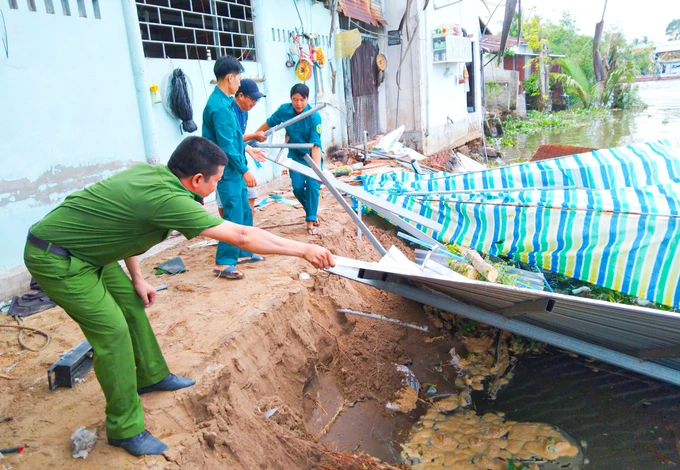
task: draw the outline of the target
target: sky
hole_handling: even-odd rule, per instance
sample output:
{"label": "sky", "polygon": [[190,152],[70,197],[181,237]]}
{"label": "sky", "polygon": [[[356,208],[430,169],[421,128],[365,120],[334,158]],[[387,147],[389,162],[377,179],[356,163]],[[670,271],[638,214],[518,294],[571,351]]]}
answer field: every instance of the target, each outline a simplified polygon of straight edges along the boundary
{"label": "sky", "polygon": [[[680,0],[608,0],[604,21],[605,29],[609,26],[617,26],[622,29],[628,40],[641,39],[646,36],[657,44],[669,40],[665,35],[666,26],[673,18],[680,18]],[[540,16],[555,22],[560,19],[562,11],[569,11],[576,20],[577,26],[582,34],[593,35],[595,30],[595,24],[601,20],[605,0],[520,0],[523,12],[533,7]],[[489,23],[489,27],[496,35],[501,33],[504,10],[504,0]],[[480,0],[480,17],[484,20],[488,18],[489,13]],[[492,12],[500,0],[484,0]]]}

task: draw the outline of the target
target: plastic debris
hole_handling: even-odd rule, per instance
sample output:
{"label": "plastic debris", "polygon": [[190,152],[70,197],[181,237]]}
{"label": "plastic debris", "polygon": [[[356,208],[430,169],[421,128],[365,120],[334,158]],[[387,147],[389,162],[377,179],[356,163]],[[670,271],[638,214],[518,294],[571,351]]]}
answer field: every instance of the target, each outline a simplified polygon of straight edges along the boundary
{"label": "plastic debris", "polygon": [[584,293],[589,292],[592,290],[590,288],[586,286],[582,286],[571,291],[573,295],[578,295]]}
{"label": "plastic debris", "polygon": [[299,279],[303,281],[309,280],[312,277],[307,272],[303,272],[299,274]]}
{"label": "plastic debris", "polygon": [[386,404],[386,408],[397,411],[406,413],[412,410],[416,407],[420,385],[415,375],[408,367],[401,365],[396,365],[397,370],[403,374],[402,383],[404,386],[396,392],[396,399]]}
{"label": "plastic debris", "polygon": [[87,431],[84,425],[78,428],[77,428],[71,437],[72,449],[72,454],[73,458],[86,458],[96,445],[97,439],[96,431]]}
{"label": "plastic debris", "polygon": [[277,413],[278,409],[279,408],[272,408],[264,413],[264,417],[267,419],[271,418],[273,415]]}

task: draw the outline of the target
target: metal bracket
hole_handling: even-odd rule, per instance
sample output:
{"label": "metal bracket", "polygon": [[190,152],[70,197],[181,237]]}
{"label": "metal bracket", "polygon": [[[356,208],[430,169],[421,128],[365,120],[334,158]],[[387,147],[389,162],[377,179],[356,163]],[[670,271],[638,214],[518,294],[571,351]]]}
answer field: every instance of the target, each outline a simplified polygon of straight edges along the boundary
{"label": "metal bracket", "polygon": [[551,313],[555,305],[555,301],[552,299],[543,298],[541,299],[517,303],[491,312],[502,315],[505,317],[513,317],[525,314],[542,313]]}

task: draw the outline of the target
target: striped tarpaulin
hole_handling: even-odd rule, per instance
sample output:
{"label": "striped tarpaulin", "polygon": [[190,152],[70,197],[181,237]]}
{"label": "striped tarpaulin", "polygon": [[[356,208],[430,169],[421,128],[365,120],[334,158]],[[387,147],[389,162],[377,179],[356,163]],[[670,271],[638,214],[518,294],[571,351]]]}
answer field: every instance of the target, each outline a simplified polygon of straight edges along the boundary
{"label": "striped tarpaulin", "polygon": [[438,233],[418,227],[441,242],[469,246],[483,253],[504,256],[631,295],[674,307],[680,306],[680,261],[675,252],[680,243],[680,143],[673,141],[657,141],[471,173],[454,175],[443,173],[424,175],[402,172],[363,177],[366,190],[441,223],[445,229]]}

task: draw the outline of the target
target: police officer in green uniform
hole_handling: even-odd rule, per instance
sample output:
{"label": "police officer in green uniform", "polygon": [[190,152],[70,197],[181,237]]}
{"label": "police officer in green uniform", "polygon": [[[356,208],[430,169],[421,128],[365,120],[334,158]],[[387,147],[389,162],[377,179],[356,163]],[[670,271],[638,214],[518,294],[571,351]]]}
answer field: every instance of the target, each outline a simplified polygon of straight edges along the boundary
{"label": "police officer in green uniform", "polygon": [[[316,235],[318,226],[317,215],[319,201],[320,183],[316,180],[291,170],[290,176],[294,194],[305,210],[307,230],[309,234]],[[322,166],[321,155],[321,135],[322,125],[319,113],[315,113],[285,128],[287,143],[308,143],[315,144],[310,155],[317,165]],[[297,84],[290,90],[291,103],[287,103],[279,107],[277,111],[268,118],[258,131],[265,131],[302,113],[312,108],[308,105],[309,89],[305,84]],[[288,156],[296,162],[307,165],[304,159],[307,149],[289,149]]]}
{"label": "police officer in green uniform", "polygon": [[[239,88],[243,69],[240,63],[232,57],[222,56],[215,62],[214,71],[217,82],[213,92],[209,98],[203,113],[202,135],[220,147],[228,157],[229,162],[217,187],[217,191],[223,208],[223,218],[231,222],[248,226],[253,226],[252,210],[248,201],[247,188],[254,188],[257,184],[256,178],[248,169],[245,153],[247,152],[257,161],[265,161],[264,149],[256,149],[245,144],[241,128],[233,109],[233,96]],[[216,266],[214,272],[221,277],[233,279],[243,279],[243,274],[235,268],[239,258],[246,258],[248,262],[265,261],[263,257],[240,249],[228,243],[219,243],[216,252]]]}
{"label": "police officer in green uniform", "polygon": [[[143,278],[137,256],[166,238],[171,230],[178,230],[189,239],[201,235],[234,245],[240,249],[302,257],[317,267],[326,268],[334,264],[332,255],[324,248],[281,238],[256,228],[233,224],[207,212],[201,205],[202,199],[212,193],[220,180],[228,159],[219,147],[202,137],[188,137],[173,152],[167,166],[139,164],[67,197],[65,201],[30,229],[24,255],[26,267],[45,292],[77,322],[94,350],[94,370],[106,397],[106,427],[109,444],[122,448],[134,455],[150,455],[163,453],[168,447],[146,431],[139,394],[175,390],[193,385],[195,381],[170,373],[145,312],[155,299],[155,289]],[[132,278],[127,276],[119,264],[123,259]]]}

